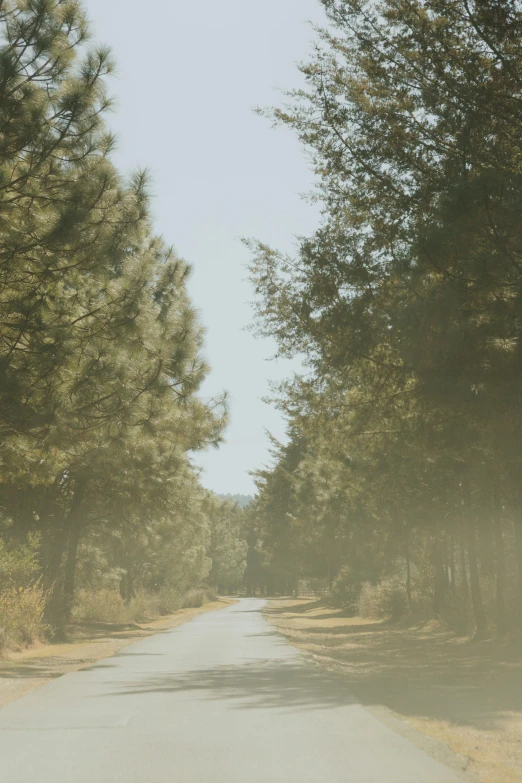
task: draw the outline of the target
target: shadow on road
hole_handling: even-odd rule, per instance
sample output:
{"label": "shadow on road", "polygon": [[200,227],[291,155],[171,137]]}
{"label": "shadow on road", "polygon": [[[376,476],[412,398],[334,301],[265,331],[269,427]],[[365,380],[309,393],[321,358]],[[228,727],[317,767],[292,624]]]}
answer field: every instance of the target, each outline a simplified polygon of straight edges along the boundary
{"label": "shadow on road", "polygon": [[353,704],[356,700],[339,677],[323,673],[314,667],[300,662],[256,659],[237,666],[219,666],[207,669],[198,669],[178,674],[168,674],[147,677],[137,684],[115,692],[120,696],[134,696],[138,694],[191,692],[195,697],[207,700],[228,700],[234,702],[237,709],[277,709],[287,711],[310,709],[328,709]]}
{"label": "shadow on road", "polygon": [[320,657],[326,667],[341,674],[347,686],[364,705],[385,705],[405,716],[422,717],[480,729],[502,728],[507,716],[522,715],[522,689],[519,684],[522,673],[522,642],[515,639],[501,642],[493,640],[479,642],[459,639],[442,627],[408,627],[380,621],[362,621],[358,618],[343,618],[341,611],[325,614],[320,601],[306,604],[270,606],[264,613],[274,625],[296,644]]}

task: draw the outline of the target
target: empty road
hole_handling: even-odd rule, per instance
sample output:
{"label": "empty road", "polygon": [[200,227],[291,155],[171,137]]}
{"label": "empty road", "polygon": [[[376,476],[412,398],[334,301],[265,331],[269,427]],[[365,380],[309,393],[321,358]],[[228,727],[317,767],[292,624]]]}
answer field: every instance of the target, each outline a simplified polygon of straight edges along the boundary
{"label": "empty road", "polygon": [[182,626],[131,645],[115,656],[90,668],[61,677],[0,710],[0,783],[251,783],[457,783],[461,778],[379,721],[354,700],[339,678],[328,675],[312,664],[265,621],[260,612],[264,602],[257,599],[245,599],[221,611],[204,614]]}

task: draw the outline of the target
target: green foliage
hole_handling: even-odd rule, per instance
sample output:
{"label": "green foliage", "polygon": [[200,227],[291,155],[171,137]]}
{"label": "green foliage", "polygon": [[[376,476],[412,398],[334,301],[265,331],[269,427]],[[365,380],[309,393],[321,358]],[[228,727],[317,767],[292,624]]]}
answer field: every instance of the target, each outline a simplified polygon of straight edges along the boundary
{"label": "green foliage", "polygon": [[346,614],[351,615],[357,614],[359,597],[361,590],[361,582],[350,566],[343,566],[340,570],[333,583],[332,588],[332,598],[335,605],[341,607]]}
{"label": "green foliage", "polygon": [[404,583],[397,575],[383,580],[376,585],[372,585],[366,581],[362,586],[358,600],[357,612],[360,616],[370,618],[389,618],[396,621],[408,613],[408,601]]}
{"label": "green foliage", "polygon": [[253,495],[235,494],[225,494],[217,496],[221,499],[229,501],[237,505],[241,508],[246,508],[252,503],[253,499]]}
{"label": "green foliage", "polygon": [[[110,617],[142,611],[137,606],[143,594],[164,595],[164,606],[209,575],[212,521],[208,498],[190,461],[190,453],[219,443],[227,419],[226,399],[203,400],[198,393],[208,369],[202,357],[203,332],[186,290],[190,267],[156,236],[150,221],[147,176],[141,172],[125,180],[110,161],[113,139],[104,122],[109,103],[105,80],[114,67],[108,50],[88,46],[89,28],[80,2],[54,0],[38,3],[21,0],[0,5],[0,508],[12,524],[0,536],[0,581],[27,588],[41,575],[48,622],[58,627],[68,620],[75,604],[75,589],[82,588],[84,616],[97,616],[105,596]],[[223,568],[240,570],[240,548],[233,533],[229,539],[236,552]],[[113,595],[119,587],[121,601]]]}
{"label": "green foliage", "polygon": [[133,612],[125,604],[120,594],[114,590],[108,589],[101,589],[97,590],[82,590],[78,591],[72,613],[72,621],[97,622],[115,624],[126,624],[130,622],[134,619]]}
{"label": "green foliage", "polygon": [[[522,619],[509,598],[514,590],[522,601],[522,518],[520,514],[521,360],[521,121],[518,109],[522,59],[522,4],[456,0],[322,0],[329,26],[320,31],[312,59],[301,67],[307,88],[289,96],[288,105],[272,113],[277,122],[292,127],[307,150],[317,177],[316,197],[323,205],[320,229],[300,241],[295,257],[286,257],[261,242],[250,242],[259,332],[276,336],[281,356],[304,355],[309,373],[281,386],[278,403],[288,419],[289,445],[275,448],[273,468],[258,474],[259,495],[253,510],[257,535],[269,563],[297,576],[339,577],[339,591],[367,581],[366,598],[383,612],[395,615],[420,603],[426,615],[451,622],[460,631],[468,630],[470,613],[479,636],[494,622],[500,635]],[[496,602],[485,601],[494,578]]]}
{"label": "green foliage", "polygon": [[19,543],[15,541],[8,542],[0,538],[0,592],[11,589],[17,590],[30,587],[38,580],[40,573],[39,551],[40,543],[40,536],[34,533],[29,535],[26,543]]}
{"label": "green foliage", "polygon": [[7,587],[0,591],[0,651],[4,646],[11,647],[25,646],[44,636],[47,628],[43,618],[45,607],[46,596],[41,585],[37,583],[25,588]]}
{"label": "green foliage", "polygon": [[246,568],[247,544],[243,534],[244,515],[238,506],[228,500],[222,501],[214,497],[209,497],[207,501],[207,512],[211,521],[211,540],[208,553],[212,563],[212,567],[207,579],[210,583],[219,587],[221,592],[229,592],[240,584]]}
{"label": "green foliage", "polygon": [[181,608],[183,601],[183,597],[177,588],[164,585],[158,592],[156,596],[158,610],[161,615],[169,615]]}

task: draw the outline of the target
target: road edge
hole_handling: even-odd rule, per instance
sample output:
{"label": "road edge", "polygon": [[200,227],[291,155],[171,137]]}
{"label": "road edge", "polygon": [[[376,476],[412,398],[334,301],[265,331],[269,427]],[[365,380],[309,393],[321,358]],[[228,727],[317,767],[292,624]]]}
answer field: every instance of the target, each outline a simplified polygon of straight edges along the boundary
{"label": "road edge", "polygon": [[[459,776],[464,783],[481,783],[480,779],[467,769],[470,759],[466,756],[457,753],[444,741],[433,738],[410,725],[406,720],[385,705],[366,706],[358,699],[356,691],[350,691],[360,706],[379,721],[397,734],[410,742],[427,755]],[[267,611],[270,607],[269,600],[261,611],[264,618],[277,633],[297,650],[310,665],[317,666],[344,681],[345,673],[340,665],[333,659],[326,656],[319,656],[300,647],[275,624],[271,620]]]}
{"label": "road edge", "polygon": [[[100,661],[108,659],[116,655],[123,649],[151,636],[168,632],[188,622],[205,613],[222,610],[235,603],[233,598],[221,598],[197,608],[182,609],[170,615],[136,626],[142,634],[132,638],[119,638],[114,630],[112,637],[109,628],[105,640],[85,637],[81,642],[68,642],[56,645],[48,644],[38,648],[30,648],[7,658],[0,658],[0,709],[22,698],[29,693],[52,681],[68,674],[88,668]],[[48,676],[42,675],[32,676],[31,668],[53,660],[54,667],[49,669]],[[14,677],[8,672],[22,669],[27,666],[27,673]],[[13,685],[14,681],[18,687],[10,688],[1,686]]]}

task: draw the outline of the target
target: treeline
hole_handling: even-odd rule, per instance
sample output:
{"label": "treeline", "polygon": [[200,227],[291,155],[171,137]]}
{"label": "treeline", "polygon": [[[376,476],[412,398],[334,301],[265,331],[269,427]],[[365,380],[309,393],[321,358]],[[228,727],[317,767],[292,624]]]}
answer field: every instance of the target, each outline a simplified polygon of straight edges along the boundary
{"label": "treeline", "polygon": [[58,628],[70,618],[78,589],[114,589],[129,603],[140,589],[155,592],[167,587],[177,594],[207,579],[225,586],[241,578],[244,554],[238,509],[201,488],[190,454],[220,441],[227,415],[225,398],[206,402],[197,393],[208,369],[201,355],[203,334],[185,289],[190,268],[157,236],[151,226],[146,175],[139,173],[126,181],[110,161],[114,140],[103,119],[110,105],[104,82],[113,67],[109,51],[87,45],[89,30],[82,8],[76,0],[8,0],[0,3],[0,591],[0,626],[8,626],[16,609],[12,601],[28,600],[32,589],[36,611],[44,604],[47,622]]}
{"label": "treeline", "polygon": [[252,272],[257,294],[259,331],[277,335],[281,355],[303,355],[308,371],[282,386],[277,399],[289,422],[289,445],[274,445],[274,468],[259,473],[250,556],[258,581],[283,590],[302,577],[323,579],[347,609],[397,615],[408,611],[445,620],[462,632],[517,629],[522,623],[522,125],[522,4],[516,0],[322,0],[327,17],[310,61],[302,67],[307,87],[289,96],[288,106],[275,112],[275,120],[294,129],[305,148],[317,174],[316,197],[323,207],[320,228],[310,237],[302,238],[294,258],[285,256],[260,243],[254,243]]}

